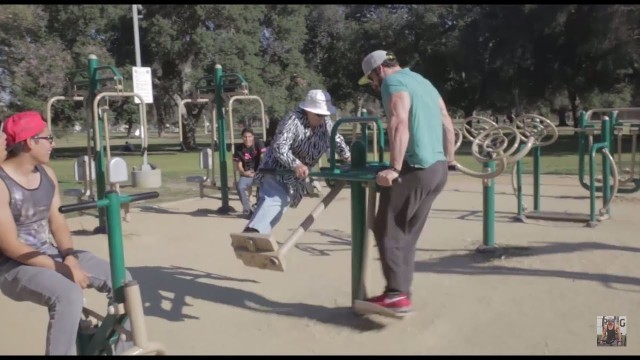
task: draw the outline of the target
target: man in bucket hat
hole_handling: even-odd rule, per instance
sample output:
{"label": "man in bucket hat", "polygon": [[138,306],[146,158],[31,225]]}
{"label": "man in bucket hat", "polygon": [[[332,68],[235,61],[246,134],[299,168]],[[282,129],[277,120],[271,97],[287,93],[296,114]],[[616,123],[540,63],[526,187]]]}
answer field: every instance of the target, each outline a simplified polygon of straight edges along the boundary
{"label": "man in bucket hat", "polygon": [[[269,234],[279,221],[287,206],[296,207],[307,192],[307,188],[305,179],[308,175],[309,169],[314,167],[329,148],[331,131],[333,124],[329,117],[336,110],[331,103],[331,97],[328,92],[316,89],[309,91],[304,100],[279,123],[276,133],[261,163],[255,178],[260,184],[260,195],[257,207],[244,231],[265,234]],[[336,138],[336,151],[343,160],[350,161],[350,151],[342,136],[338,134]],[[263,173],[259,169],[274,169],[293,170],[294,175],[278,175]]]}
{"label": "man in bucket hat", "polygon": [[[7,159],[0,163],[0,289],[4,295],[16,301],[27,301],[48,307],[49,313],[45,351],[46,355],[76,355],[76,334],[81,320],[84,297],[82,289],[93,288],[104,293],[111,293],[111,274],[109,262],[97,257],[90,252],[75,250],[69,229],[64,216],[57,210],[61,204],[57,178],[53,170],[47,166],[51,152],[55,146],[53,136],[39,113],[33,110],[12,115],[3,122],[3,133],[6,137]],[[116,352],[131,347],[132,343],[128,341],[119,343]],[[131,279],[130,273],[126,272],[127,280]]]}
{"label": "man in bucket hat", "polygon": [[[363,77],[359,81],[360,85],[370,84],[374,91],[380,91],[387,120],[387,129],[389,136],[390,168],[377,173],[376,183],[381,186],[378,210],[374,224],[374,233],[386,283],[384,294],[368,299],[362,304],[364,311],[390,313],[401,315],[410,312],[412,307],[410,291],[413,275],[416,244],[425,224],[432,205],[445,186],[448,175],[448,160],[454,162],[454,134],[452,122],[440,94],[428,80],[407,68],[401,68],[394,54],[384,50],[377,50],[366,56],[362,62]],[[397,177],[402,181],[396,182]]]}

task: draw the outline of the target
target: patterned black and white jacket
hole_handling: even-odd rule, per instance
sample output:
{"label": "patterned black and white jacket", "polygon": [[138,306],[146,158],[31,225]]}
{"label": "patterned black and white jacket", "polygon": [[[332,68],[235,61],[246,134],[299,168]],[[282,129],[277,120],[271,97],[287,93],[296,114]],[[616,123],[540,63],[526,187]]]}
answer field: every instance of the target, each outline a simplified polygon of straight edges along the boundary
{"label": "patterned black and white jacket", "polygon": [[[325,125],[312,129],[303,109],[297,107],[278,123],[276,133],[264,156],[254,180],[256,182],[260,182],[264,174],[259,169],[283,169],[292,170],[300,162],[307,166],[310,170],[315,167],[324,153],[328,153],[330,145],[330,136],[333,124],[329,116],[325,117]],[[295,209],[306,192],[305,179],[299,179],[292,175],[281,175],[276,178],[287,185],[290,201],[289,206]],[[350,151],[342,136],[337,133],[336,142],[336,152],[340,158],[346,160],[350,158]]]}

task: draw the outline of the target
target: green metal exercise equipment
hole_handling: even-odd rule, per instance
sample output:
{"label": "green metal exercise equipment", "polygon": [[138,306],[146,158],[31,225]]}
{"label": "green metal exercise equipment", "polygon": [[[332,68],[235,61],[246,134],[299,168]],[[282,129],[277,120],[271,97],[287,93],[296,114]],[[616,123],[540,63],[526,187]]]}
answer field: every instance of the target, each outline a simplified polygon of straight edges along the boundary
{"label": "green metal exercise equipment", "polygon": [[[110,97],[127,97],[140,99],[140,108],[144,110],[145,102],[141,95],[131,92],[124,92],[124,84],[123,77],[116,67],[108,65],[100,65],[98,59],[95,55],[88,55],[88,70],[80,70],[76,71],[70,85],[71,94],[66,97],[54,97],[49,100],[47,107],[47,121],[51,127],[50,111],[51,105],[58,100],[66,100],[83,101],[87,114],[86,128],[87,138],[87,155],[77,159],[75,164],[77,181],[83,181],[84,189],[74,189],[65,191],[65,195],[74,195],[80,200],[84,198],[92,200],[105,200],[108,185],[106,180],[108,170],[105,165],[111,160],[108,126],[106,118],[106,112],[101,111],[109,107],[99,107],[100,100]],[[142,144],[141,148],[142,162],[141,169],[132,171],[134,187],[160,187],[161,177],[160,169],[153,169],[147,161],[148,135],[146,116],[146,111],[140,111],[142,136]],[[106,209],[102,207],[98,209],[98,226],[94,229],[93,233],[106,233]],[[119,191],[119,184],[111,184],[109,189]],[[124,204],[126,218],[128,214],[128,205]],[[94,179],[96,186],[95,193],[93,189]]]}
{"label": "green metal exercise equipment", "polygon": [[[601,221],[609,219],[611,214],[610,209],[612,201],[620,189],[620,180],[618,168],[612,155],[613,128],[611,119],[616,117],[614,112],[611,117],[605,116],[600,121],[601,126],[598,130],[594,123],[589,121],[593,113],[599,110],[592,110],[586,113],[581,111],[579,127],[575,130],[578,134],[579,184],[590,193],[590,205],[588,213],[575,213],[542,211],[540,198],[541,174],[541,147],[550,144],[554,141],[548,141],[533,150],[533,210],[528,212],[523,200],[522,181],[522,164],[518,162],[512,172],[512,186],[517,199],[518,214],[515,219],[527,223],[530,219],[584,223],[587,227],[595,227]],[[596,173],[596,154],[601,153],[602,159],[603,184],[598,187]],[[587,153],[589,157],[589,165],[588,184],[585,180],[585,162],[584,157]],[[596,191],[602,193],[603,207],[597,210]],[[599,143],[593,143],[593,136],[599,131],[602,139]]]}
{"label": "green metal exercise equipment", "polygon": [[[351,198],[352,266],[352,302],[367,297],[365,283],[369,253],[372,247],[368,230],[372,229],[375,214],[376,204],[377,186],[375,181],[377,173],[389,166],[384,160],[384,134],[380,119],[376,117],[354,117],[338,119],[332,128],[329,159],[330,167],[322,167],[316,172],[310,172],[309,176],[316,178],[332,179],[336,182],[330,191],[311,212],[294,232],[290,234],[286,241],[280,246],[271,235],[265,235],[250,233],[231,233],[231,237],[235,255],[247,266],[276,271],[286,271],[285,255],[310,227],[322,212],[336,197],[346,184],[350,184]],[[366,145],[360,140],[353,142],[351,149],[351,166],[339,166],[335,159],[336,144],[335,139],[341,125],[351,123],[371,123],[375,123],[378,128],[378,161],[367,161]],[[291,174],[291,170],[266,170],[261,171],[273,173],[277,175]]]}
{"label": "green metal exercise equipment", "polygon": [[[618,178],[618,193],[624,194],[637,192],[640,188],[640,178],[636,178],[635,168],[637,148],[637,139],[640,127],[640,119],[627,120],[618,118],[621,112],[640,112],[640,108],[608,108],[606,109],[592,109],[586,112],[582,111],[579,118],[579,126],[577,130],[579,138],[579,178],[581,186],[586,190],[590,190],[592,186],[584,181],[585,169],[584,156],[594,147],[593,140],[594,135],[600,134],[601,143],[606,143],[606,147],[612,158],[617,154],[616,164],[619,176],[612,179]],[[631,168],[622,168],[622,142],[625,135],[632,136],[631,151]],[[602,177],[596,177],[595,182],[602,183],[602,186],[596,186],[596,191],[605,193],[611,182],[604,173]],[[603,116],[600,122],[592,120],[592,116],[597,113],[607,113],[609,116]],[[622,173],[629,174],[626,178],[621,177]],[[617,150],[613,145],[617,139]],[[603,172],[606,170],[603,165]]]}
{"label": "green metal exercise equipment", "polygon": [[[67,213],[97,208],[106,210],[107,229],[109,249],[109,259],[111,270],[112,288],[114,292],[113,300],[108,307],[107,315],[103,316],[96,311],[83,307],[83,318],[78,329],[77,344],[77,355],[114,355],[114,348],[116,344],[123,336],[133,341],[134,346],[121,355],[166,355],[166,350],[162,344],[148,340],[144,316],[143,304],[138,283],[134,280],[126,282],[122,228],[120,213],[121,205],[159,197],[158,191],[126,195],[120,195],[115,190],[105,191],[104,198],[97,200],[62,206],[58,209],[62,213]],[[128,167],[122,158],[116,157],[110,160],[109,182],[113,184],[128,181]],[[128,318],[130,321],[131,331],[125,330],[124,325]]]}
{"label": "green metal exercise equipment", "polygon": [[206,177],[196,176],[191,176],[187,178],[187,182],[194,182],[199,183],[200,193],[200,197],[204,197],[204,189],[218,189],[215,179],[213,156],[215,150],[213,132],[217,131],[219,160],[220,182],[220,187],[222,202],[222,206],[215,211],[220,214],[227,214],[236,211],[229,203],[229,190],[227,174],[227,156],[226,131],[224,108],[224,103],[234,96],[249,96],[248,84],[244,78],[239,73],[223,73],[222,66],[216,63],[215,68],[215,74],[212,76],[206,76],[198,80],[196,84],[196,90],[199,98],[207,97],[214,99],[215,109],[213,116],[212,138],[211,149],[203,149],[200,155],[200,167],[207,170]]}
{"label": "green metal exercise equipment", "polygon": [[[483,183],[483,243],[478,248],[479,252],[494,251],[495,245],[495,178],[504,172],[508,165],[520,161],[531,149],[544,144],[543,139],[548,136],[552,137],[554,142],[557,137],[557,129],[548,120],[536,115],[523,115],[514,120],[514,125],[498,125],[486,118],[475,116],[465,119],[462,134],[468,139],[472,141],[471,152],[474,159],[482,164],[483,172],[472,171],[456,162],[455,168],[466,175],[482,179]],[[519,146],[521,141],[526,141],[525,145]],[[480,130],[473,127],[473,121]],[[459,146],[459,141],[455,146]]]}

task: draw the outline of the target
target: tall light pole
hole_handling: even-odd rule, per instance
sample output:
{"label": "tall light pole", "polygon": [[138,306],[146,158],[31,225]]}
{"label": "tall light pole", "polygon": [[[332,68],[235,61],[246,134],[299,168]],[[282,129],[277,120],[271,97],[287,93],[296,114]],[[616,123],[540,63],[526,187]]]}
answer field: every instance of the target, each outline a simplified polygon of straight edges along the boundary
{"label": "tall light pole", "polygon": [[[142,6],[133,4],[132,7],[133,17],[134,37],[135,51],[136,63],[136,67],[141,67],[140,45],[139,40],[138,15],[138,10],[142,10]],[[139,117],[141,120],[146,110],[146,106],[139,105]],[[148,136],[147,129],[142,127],[141,123],[141,140]],[[142,168],[141,170],[145,171],[151,169],[148,164],[143,164]]]}
{"label": "tall light pole", "polygon": [[140,45],[139,40],[138,17],[138,9],[142,10],[142,6],[140,5],[132,5],[133,16],[134,38],[135,46],[136,66],[139,67],[141,66]]}

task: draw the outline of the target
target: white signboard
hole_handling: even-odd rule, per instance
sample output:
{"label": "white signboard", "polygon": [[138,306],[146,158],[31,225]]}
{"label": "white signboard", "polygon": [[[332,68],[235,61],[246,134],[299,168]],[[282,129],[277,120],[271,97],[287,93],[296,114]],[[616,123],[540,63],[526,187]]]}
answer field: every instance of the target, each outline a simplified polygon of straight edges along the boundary
{"label": "white signboard", "polygon": [[[152,84],[151,67],[132,67],[133,77],[133,91],[141,96],[146,104],[150,104],[153,103],[153,95]],[[135,103],[139,105],[140,100],[135,96]]]}

